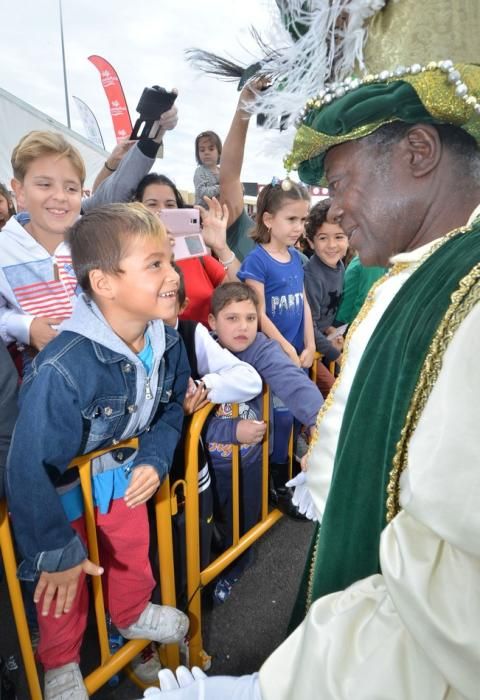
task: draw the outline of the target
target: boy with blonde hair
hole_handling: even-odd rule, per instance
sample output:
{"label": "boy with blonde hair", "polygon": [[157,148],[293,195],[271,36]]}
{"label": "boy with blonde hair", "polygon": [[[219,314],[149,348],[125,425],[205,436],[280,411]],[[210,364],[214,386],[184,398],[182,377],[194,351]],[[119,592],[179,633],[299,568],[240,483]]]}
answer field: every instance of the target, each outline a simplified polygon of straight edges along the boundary
{"label": "boy with blonde hair", "polygon": [[31,219],[23,226],[13,216],[3,229],[0,244],[2,266],[0,270],[0,334],[6,343],[16,341],[40,351],[56,334],[56,326],[72,314],[77,282],[72,268],[70,251],[64,240],[65,230],[74,223],[80,214],[85,168],[80,153],[60,133],[36,131],[24,136],[12,153],[13,187],[20,210],[27,211]]}
{"label": "boy with blonde hair", "polygon": [[149,603],[154,583],[148,556],[149,532],[146,504],[169,471],[183,421],[183,402],[190,371],[185,352],[176,332],[157,319],[169,318],[175,310],[178,276],[170,264],[171,252],[166,232],[159,219],[137,204],[104,206],[82,217],[68,233],[74,271],[84,292],[79,298],[71,318],[64,323],[58,336],[32,361],[32,370],[22,385],[19,416],[7,464],[7,496],[18,545],[23,556],[18,573],[20,579],[37,582],[34,597],[38,612],[40,639],[37,654],[45,669],[45,700],[68,697],[78,700],[88,699],[78,664],[89,606],[85,574],[102,575],[102,569],[87,559],[82,497],[75,472],[66,469],[76,455],[108,447],[137,435],[139,442],[138,450],[124,449],[111,452],[91,462],[95,514],[108,608],[113,622],[126,639],[143,638],[165,643],[182,641],[188,627],[188,618],[176,609]]}
{"label": "boy with blonde hair", "polygon": [[[16,342],[22,346],[30,346],[29,356],[42,349],[56,334],[57,324],[71,315],[75,298],[76,281],[67,244],[63,241],[65,232],[83,211],[89,211],[102,204],[118,201],[128,201],[139,181],[150,169],[159,145],[158,140],[149,139],[131,149],[118,168],[99,188],[92,197],[82,200],[82,189],[85,178],[85,167],[79,151],[60,133],[47,131],[32,131],[22,138],[12,153],[12,166],[14,177],[12,184],[21,214],[10,218],[2,231],[0,242],[0,337],[7,343]],[[171,110],[161,118],[165,128],[173,128],[176,122],[176,110]]]}

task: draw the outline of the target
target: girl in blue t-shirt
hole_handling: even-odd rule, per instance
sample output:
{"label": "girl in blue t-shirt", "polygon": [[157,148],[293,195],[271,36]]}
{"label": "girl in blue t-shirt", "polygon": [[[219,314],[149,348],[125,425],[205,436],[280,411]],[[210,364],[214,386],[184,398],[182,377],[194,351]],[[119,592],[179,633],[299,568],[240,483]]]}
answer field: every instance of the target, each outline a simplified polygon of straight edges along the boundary
{"label": "girl in blue t-shirt", "polygon": [[297,366],[308,368],[312,366],[315,350],[315,344],[312,317],[304,289],[304,277],[301,259],[294,245],[303,232],[309,206],[309,195],[304,187],[289,180],[277,181],[263,188],[258,197],[256,224],[252,237],[258,246],[245,258],[237,276],[255,290],[260,301],[260,329],[269,337],[278,341],[284,351]]}
{"label": "girl in blue t-shirt", "polygon": [[[236,276],[255,290],[260,301],[259,316],[260,329],[268,337],[278,341],[284,351],[298,367],[309,368],[313,364],[315,345],[312,316],[305,292],[303,266],[300,256],[294,245],[303,233],[309,207],[309,195],[304,187],[289,180],[281,181],[275,180],[260,192],[257,202],[256,225],[252,237],[258,245],[245,258]],[[290,433],[294,420],[293,415],[278,398],[274,396],[273,450],[270,456],[271,498],[281,509],[291,514],[295,511],[290,502],[290,495],[284,485],[288,478],[288,446]]]}

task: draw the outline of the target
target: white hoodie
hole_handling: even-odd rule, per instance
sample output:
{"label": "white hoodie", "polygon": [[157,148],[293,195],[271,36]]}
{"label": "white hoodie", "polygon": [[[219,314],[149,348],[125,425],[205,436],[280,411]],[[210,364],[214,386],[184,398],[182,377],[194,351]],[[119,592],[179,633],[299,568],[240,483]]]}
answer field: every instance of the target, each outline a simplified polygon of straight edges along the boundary
{"label": "white hoodie", "polygon": [[5,343],[17,341],[24,344],[29,344],[30,325],[35,317],[57,317],[63,320],[71,316],[76,296],[77,281],[73,270],[69,247],[63,240],[52,255],[32,237],[14,216],[6,224],[0,234],[0,335]]}

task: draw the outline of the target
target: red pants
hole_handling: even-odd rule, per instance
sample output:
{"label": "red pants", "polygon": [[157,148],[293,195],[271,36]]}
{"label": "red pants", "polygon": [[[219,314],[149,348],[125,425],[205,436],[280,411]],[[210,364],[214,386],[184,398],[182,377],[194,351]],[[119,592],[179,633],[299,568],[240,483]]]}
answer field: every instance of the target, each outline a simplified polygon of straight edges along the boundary
{"label": "red pants", "polygon": [[[108,514],[103,515],[95,511],[100,558],[100,563],[104,569],[102,581],[106,606],[115,625],[124,628],[135,622],[148,604],[155,583],[149,561],[149,530],[147,510],[145,503],[130,510],[122,499],[112,501]],[[88,611],[88,592],[84,573],[80,578],[76,598],[70,612],[58,618],[53,617],[54,600],[47,617],[41,614],[42,598],[37,605],[40,639],[36,655],[46,670],[59,667],[71,662],[79,663],[81,646],[87,623]],[[85,522],[83,516],[70,524],[86,543]]]}
{"label": "red pants", "polygon": [[326,398],[335,381],[335,377],[323,363],[322,360],[317,360],[317,376],[316,383],[318,388],[322,394],[323,398]]}

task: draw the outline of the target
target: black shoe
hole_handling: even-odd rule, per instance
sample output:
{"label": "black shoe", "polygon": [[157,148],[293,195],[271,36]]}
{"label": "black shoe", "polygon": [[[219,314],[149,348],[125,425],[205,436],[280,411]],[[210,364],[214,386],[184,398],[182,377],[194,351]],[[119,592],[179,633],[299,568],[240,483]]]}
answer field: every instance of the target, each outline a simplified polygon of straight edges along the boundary
{"label": "black shoe", "polygon": [[289,487],[282,487],[276,489],[277,500],[276,507],[282,512],[292,518],[299,520],[308,521],[308,518],[299,511],[297,506],[293,504],[292,500],[294,489]]}
{"label": "black shoe", "polygon": [[272,506],[277,507],[278,503],[278,494],[277,490],[274,485],[272,480],[270,479],[268,496],[269,498],[269,502]]}

